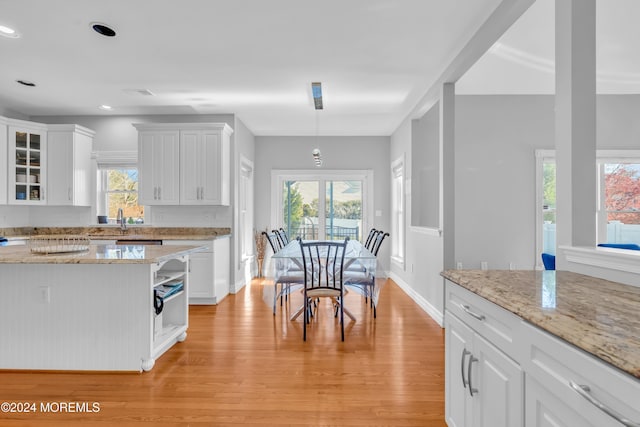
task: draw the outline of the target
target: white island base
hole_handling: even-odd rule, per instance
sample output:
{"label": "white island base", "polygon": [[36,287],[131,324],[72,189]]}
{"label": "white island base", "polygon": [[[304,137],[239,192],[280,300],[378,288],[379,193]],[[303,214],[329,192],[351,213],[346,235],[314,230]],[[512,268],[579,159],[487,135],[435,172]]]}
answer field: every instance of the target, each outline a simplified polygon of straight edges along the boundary
{"label": "white island base", "polygon": [[[147,257],[142,260],[108,259],[97,259],[102,252],[92,247],[93,253],[82,258],[68,256],[67,263],[12,263],[0,259],[0,369],[130,371],[148,371],[154,366],[155,360],[177,342],[185,340],[188,323],[188,249],[171,247],[172,253],[154,257],[149,255],[150,247],[137,247],[147,251]],[[183,281],[184,289],[165,300],[161,316],[156,316],[154,306],[154,287],[169,281]],[[121,254],[124,248],[112,246],[103,250]]]}

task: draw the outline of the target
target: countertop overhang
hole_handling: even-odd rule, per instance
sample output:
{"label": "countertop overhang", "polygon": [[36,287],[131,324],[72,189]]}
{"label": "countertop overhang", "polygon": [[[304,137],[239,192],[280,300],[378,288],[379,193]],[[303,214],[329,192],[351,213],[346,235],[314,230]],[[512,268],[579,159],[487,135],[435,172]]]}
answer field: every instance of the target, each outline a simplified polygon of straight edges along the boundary
{"label": "countertop overhang", "polygon": [[89,245],[88,250],[79,252],[50,254],[32,254],[27,244],[18,246],[12,246],[0,247],[0,264],[152,264],[161,263],[179,257],[206,250],[207,246],[197,246],[175,245],[168,246],[162,245]]}
{"label": "countertop overhang", "polygon": [[138,225],[128,226],[126,230],[121,230],[119,226],[113,225],[103,226],[69,227],[29,227],[0,229],[0,234],[9,240],[22,239],[27,239],[31,236],[44,235],[85,235],[94,240],[213,240],[219,238],[231,236],[231,229],[223,227],[165,227],[143,226]]}
{"label": "countertop overhang", "polygon": [[562,339],[635,377],[640,379],[640,288],[567,271],[512,271],[490,270],[447,270],[441,273],[443,277],[515,314],[532,324]]}

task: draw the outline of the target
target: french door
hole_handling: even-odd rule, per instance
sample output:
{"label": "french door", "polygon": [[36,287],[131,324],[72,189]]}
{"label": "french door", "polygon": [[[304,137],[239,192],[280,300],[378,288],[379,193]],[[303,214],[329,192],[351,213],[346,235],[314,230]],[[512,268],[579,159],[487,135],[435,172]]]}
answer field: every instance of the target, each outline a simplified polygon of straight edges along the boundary
{"label": "french door", "polygon": [[274,171],[272,177],[274,192],[272,215],[274,226],[284,228],[291,238],[300,237],[304,240],[342,240],[347,237],[362,241],[373,221],[371,189],[372,171],[333,171],[320,174],[316,171]]}

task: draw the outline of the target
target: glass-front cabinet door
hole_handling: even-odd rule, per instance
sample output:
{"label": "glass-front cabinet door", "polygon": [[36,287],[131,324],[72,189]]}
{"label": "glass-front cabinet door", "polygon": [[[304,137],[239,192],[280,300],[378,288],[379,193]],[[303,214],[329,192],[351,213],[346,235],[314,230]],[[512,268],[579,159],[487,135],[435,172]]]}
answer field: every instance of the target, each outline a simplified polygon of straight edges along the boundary
{"label": "glass-front cabinet door", "polygon": [[10,164],[9,173],[9,204],[45,204],[46,172],[46,130],[11,127],[9,133],[9,160]]}

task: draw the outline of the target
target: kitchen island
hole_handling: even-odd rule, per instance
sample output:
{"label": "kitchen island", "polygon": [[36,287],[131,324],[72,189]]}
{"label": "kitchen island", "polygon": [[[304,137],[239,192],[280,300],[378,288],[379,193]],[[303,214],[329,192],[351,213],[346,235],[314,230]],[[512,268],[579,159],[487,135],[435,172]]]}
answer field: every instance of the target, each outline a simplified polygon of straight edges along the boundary
{"label": "kitchen island", "polygon": [[[187,292],[189,284],[188,256],[203,249],[195,246],[89,245],[83,250],[70,253],[34,254],[28,246],[14,246],[0,247],[0,365],[0,369],[62,370],[148,371],[153,367],[156,359],[176,343],[185,340],[188,323],[188,309]],[[162,300],[160,292],[167,284],[179,290]]]}
{"label": "kitchen island", "polygon": [[550,425],[571,427],[576,426],[640,426],[640,288],[566,271],[543,271],[449,270],[442,273],[445,278],[445,372],[445,417],[449,426],[485,425],[512,427]]}

